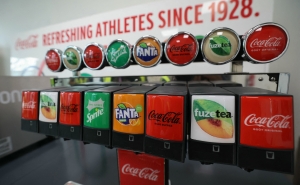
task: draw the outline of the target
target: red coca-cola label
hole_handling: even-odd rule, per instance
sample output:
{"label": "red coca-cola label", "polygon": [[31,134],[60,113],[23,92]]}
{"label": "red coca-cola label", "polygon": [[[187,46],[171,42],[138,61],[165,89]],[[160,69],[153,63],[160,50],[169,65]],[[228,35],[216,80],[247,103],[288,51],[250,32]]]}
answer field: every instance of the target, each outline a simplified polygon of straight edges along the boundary
{"label": "red coca-cola label", "polygon": [[281,56],[285,51],[288,45],[289,36],[288,36],[286,31],[282,28],[276,25],[264,25],[255,29],[246,39],[245,50],[247,54],[253,61],[262,63],[269,62],[275,60]]}
{"label": "red coca-cola label", "polygon": [[240,144],[255,147],[261,148],[282,149],[294,149],[294,138],[293,105],[293,98],[284,96],[242,96],[241,98],[240,137]]}
{"label": "red coca-cola label", "polygon": [[22,49],[22,50],[26,49],[35,48],[38,46],[38,35],[32,35],[28,36],[26,39],[22,39],[18,38],[15,44],[15,49],[17,50]]}
{"label": "red coca-cola label", "polygon": [[155,95],[147,95],[147,107],[146,130],[146,135],[156,138],[174,141],[183,141],[184,125],[184,96],[177,96]]}
{"label": "red coca-cola label", "polygon": [[97,69],[101,66],[103,59],[104,56],[101,49],[98,46],[94,45],[90,44],[92,45],[87,46],[84,51],[84,55],[83,58],[85,65],[89,68],[93,69]]}
{"label": "red coca-cola label", "polygon": [[38,92],[34,91],[23,91],[22,94],[22,119],[33,120],[37,120],[38,118]]}
{"label": "red coca-cola label", "polygon": [[62,63],[61,58],[61,56],[54,50],[49,50],[46,55],[45,60],[46,63],[49,69],[53,71],[58,71],[60,68]]}
{"label": "red coca-cola label", "polygon": [[165,185],[165,161],[163,158],[155,157],[150,155],[144,154],[137,154],[133,152],[124,150],[118,150],[118,163],[119,169],[120,185]]}
{"label": "red coca-cola label", "polygon": [[174,64],[179,65],[185,65],[193,61],[197,55],[198,51],[198,43],[194,36],[190,34],[186,33],[178,33],[178,34],[170,38],[165,47],[165,54],[169,61]]}
{"label": "red coca-cola label", "polygon": [[81,124],[81,106],[82,108],[81,101],[81,93],[79,92],[61,92],[60,95],[60,107],[59,122],[63,124],[69,125],[73,125],[78,126]]}

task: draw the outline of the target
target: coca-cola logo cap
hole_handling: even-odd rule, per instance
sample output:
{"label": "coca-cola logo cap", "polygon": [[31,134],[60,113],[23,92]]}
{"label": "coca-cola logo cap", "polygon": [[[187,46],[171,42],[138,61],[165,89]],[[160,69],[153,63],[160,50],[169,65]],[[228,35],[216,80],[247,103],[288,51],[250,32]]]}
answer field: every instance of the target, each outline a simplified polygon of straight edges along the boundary
{"label": "coca-cola logo cap", "polygon": [[282,26],[276,23],[270,22],[267,23],[259,24],[248,31],[243,37],[243,46],[245,57],[248,60],[253,63],[269,63],[274,61],[281,57],[286,51],[288,47],[289,43],[289,36],[287,30]]}
{"label": "coca-cola logo cap", "polygon": [[181,66],[186,65],[194,61],[198,54],[199,46],[197,39],[190,33],[188,32],[178,32],[170,37],[167,41],[164,48],[164,52],[166,57],[169,62],[175,65]]}
{"label": "coca-cola logo cap", "polygon": [[65,68],[65,66],[61,64],[63,63],[62,58],[62,51],[58,49],[51,48],[46,52],[45,61],[46,64],[49,69],[53,72],[60,72],[64,70]]}
{"label": "coca-cola logo cap", "polygon": [[82,58],[84,63],[86,67],[90,69],[95,70],[102,68],[103,64],[104,64],[105,56],[105,48],[101,45],[97,43],[93,42],[89,44],[85,47],[85,48],[82,53]]}

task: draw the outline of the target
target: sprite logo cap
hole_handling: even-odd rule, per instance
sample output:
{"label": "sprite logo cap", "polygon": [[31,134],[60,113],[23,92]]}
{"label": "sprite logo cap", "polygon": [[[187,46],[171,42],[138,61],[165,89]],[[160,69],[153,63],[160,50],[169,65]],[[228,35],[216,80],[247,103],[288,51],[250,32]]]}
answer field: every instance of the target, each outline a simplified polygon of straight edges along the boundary
{"label": "sprite logo cap", "polygon": [[126,68],[129,65],[131,57],[131,48],[129,43],[123,40],[119,39],[117,39],[110,43],[106,51],[106,58],[109,64],[113,67],[118,69],[122,68]]}

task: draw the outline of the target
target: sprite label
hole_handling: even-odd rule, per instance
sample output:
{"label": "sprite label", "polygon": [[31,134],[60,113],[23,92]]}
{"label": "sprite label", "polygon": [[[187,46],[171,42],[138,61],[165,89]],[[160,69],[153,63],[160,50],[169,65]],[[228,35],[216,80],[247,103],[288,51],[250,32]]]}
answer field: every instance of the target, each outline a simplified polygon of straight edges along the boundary
{"label": "sprite label", "polygon": [[110,94],[108,93],[94,92],[87,92],[85,93],[84,102],[84,126],[94,128],[105,129],[109,129],[110,121]]}
{"label": "sprite label", "polygon": [[129,46],[124,42],[122,41],[115,41],[110,44],[107,49],[107,60],[112,67],[117,68],[123,68],[127,66],[130,61],[131,54]]}

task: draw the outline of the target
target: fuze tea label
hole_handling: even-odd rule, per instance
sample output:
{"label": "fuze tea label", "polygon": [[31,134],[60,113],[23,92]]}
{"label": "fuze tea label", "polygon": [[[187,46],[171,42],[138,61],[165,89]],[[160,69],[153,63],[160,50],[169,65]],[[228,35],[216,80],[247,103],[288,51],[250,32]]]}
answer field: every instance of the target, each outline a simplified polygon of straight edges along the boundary
{"label": "fuze tea label", "polygon": [[94,92],[87,92],[85,93],[84,102],[84,126],[93,128],[108,129],[109,129],[110,119],[110,94],[108,93]]}
{"label": "fuze tea label", "polygon": [[151,136],[155,138],[176,141],[182,141],[184,136],[183,137],[184,129],[183,131],[184,125],[184,96],[177,96],[155,95],[147,95],[147,108],[146,131],[146,135]]}
{"label": "fuze tea label", "polygon": [[127,66],[130,61],[131,56],[131,52],[129,47],[126,43],[122,41],[116,40],[109,45],[107,49],[107,55],[106,57],[108,62],[112,67],[119,68],[123,68]]}
{"label": "fuze tea label", "polygon": [[162,53],[162,46],[160,42],[155,38],[153,36],[153,38],[149,36],[150,37],[144,37],[137,42],[134,48],[134,57],[137,63],[142,66],[145,67],[151,67],[157,64],[160,60]]}
{"label": "fuze tea label", "polygon": [[79,92],[61,92],[60,95],[60,112],[59,123],[68,125],[72,125],[79,126],[81,123],[81,93]]}
{"label": "fuze tea label", "polygon": [[235,58],[235,57],[239,51],[240,44],[240,40],[233,30],[221,29],[217,29],[208,35],[203,39],[202,48],[203,55],[205,60],[211,63],[222,64],[222,63],[226,63],[230,61]]}
{"label": "fuze tea label", "polygon": [[80,54],[76,49],[72,48],[67,48],[64,52],[63,56],[63,60],[65,67],[69,69],[70,70],[76,70],[80,67],[81,63],[81,56]]}
{"label": "fuze tea label", "polygon": [[38,92],[34,91],[23,91],[22,94],[22,117],[23,119],[32,120],[37,120],[38,118],[38,98]]}
{"label": "fuze tea label", "polygon": [[52,122],[56,123],[57,121],[57,110],[58,96],[58,92],[41,92],[40,95],[40,101],[39,116],[39,120],[45,122]]}
{"label": "fuze tea label", "polygon": [[143,134],[144,132],[144,95],[142,94],[114,94],[114,111],[113,130],[119,132],[133,134]]}
{"label": "fuze tea label", "polygon": [[235,143],[235,101],[234,96],[221,96],[199,95],[192,95],[192,104],[191,111],[192,109],[191,118],[191,139],[202,141],[220,143]]}

